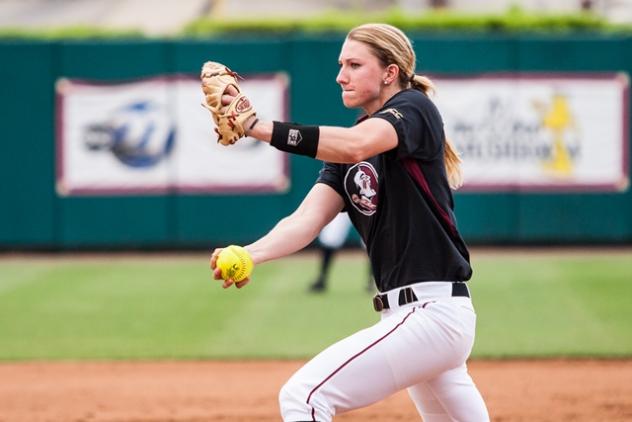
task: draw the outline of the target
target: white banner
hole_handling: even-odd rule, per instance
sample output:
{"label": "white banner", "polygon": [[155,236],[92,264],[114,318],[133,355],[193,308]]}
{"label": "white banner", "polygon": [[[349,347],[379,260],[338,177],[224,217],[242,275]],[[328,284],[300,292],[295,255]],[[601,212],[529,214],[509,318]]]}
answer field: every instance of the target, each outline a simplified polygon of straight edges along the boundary
{"label": "white banner", "polygon": [[629,80],[626,74],[605,74],[593,75],[559,74],[548,75],[512,74],[462,78],[434,77],[438,92],[434,99],[444,119],[446,135],[452,140],[463,158],[464,190],[559,190],[624,190],[628,187]]}
{"label": "white banner", "polygon": [[[64,79],[57,81],[57,192],[62,195],[184,192],[281,192],[289,188],[288,159],[286,154],[252,139],[243,139],[233,146],[225,147],[216,143],[217,138],[210,113],[202,107],[203,97],[199,79],[185,76],[148,79],[121,84],[100,84]],[[259,117],[265,120],[288,120],[287,99],[288,79],[283,73],[269,76],[250,76],[240,84],[257,110]]]}

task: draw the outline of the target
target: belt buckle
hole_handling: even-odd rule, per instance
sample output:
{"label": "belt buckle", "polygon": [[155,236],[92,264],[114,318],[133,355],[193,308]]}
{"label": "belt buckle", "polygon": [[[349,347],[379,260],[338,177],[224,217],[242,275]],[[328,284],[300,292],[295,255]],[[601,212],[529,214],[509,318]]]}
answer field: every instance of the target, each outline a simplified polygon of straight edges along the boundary
{"label": "belt buckle", "polygon": [[378,294],[373,297],[373,305],[374,309],[376,312],[380,312],[384,309],[384,305],[381,298],[379,294]]}

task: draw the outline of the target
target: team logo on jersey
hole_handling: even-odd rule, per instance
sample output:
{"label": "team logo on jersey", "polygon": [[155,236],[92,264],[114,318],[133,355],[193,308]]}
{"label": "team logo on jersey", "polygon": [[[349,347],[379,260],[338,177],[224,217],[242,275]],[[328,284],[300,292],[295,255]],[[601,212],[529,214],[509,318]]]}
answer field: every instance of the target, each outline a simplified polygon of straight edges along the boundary
{"label": "team logo on jersey", "polygon": [[391,114],[399,120],[403,118],[403,114],[398,110],[394,108],[388,108],[378,113],[380,114],[384,114],[389,113]]}
{"label": "team logo on jersey", "polygon": [[368,216],[372,215],[377,211],[378,199],[377,195],[378,189],[378,177],[375,169],[369,162],[361,162],[351,167],[346,173],[344,182],[345,190],[350,200],[356,209],[361,213]]}

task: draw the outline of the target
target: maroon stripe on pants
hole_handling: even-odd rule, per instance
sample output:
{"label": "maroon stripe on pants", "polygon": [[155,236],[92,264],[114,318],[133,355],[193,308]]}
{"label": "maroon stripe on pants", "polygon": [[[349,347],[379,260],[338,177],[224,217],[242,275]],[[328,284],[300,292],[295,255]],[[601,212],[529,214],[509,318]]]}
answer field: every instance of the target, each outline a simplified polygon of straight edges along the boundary
{"label": "maroon stripe on pants", "polygon": [[[328,381],[342,369],[355,359],[376,345],[390,335],[404,323],[408,317],[414,313],[416,308],[413,308],[397,325],[384,335],[347,360],[329,375],[321,382],[315,387],[310,392],[306,401],[308,405],[312,396],[315,392],[317,390]],[[316,421],[315,416],[315,409],[312,405],[312,409],[311,413],[312,417],[312,421]]]}

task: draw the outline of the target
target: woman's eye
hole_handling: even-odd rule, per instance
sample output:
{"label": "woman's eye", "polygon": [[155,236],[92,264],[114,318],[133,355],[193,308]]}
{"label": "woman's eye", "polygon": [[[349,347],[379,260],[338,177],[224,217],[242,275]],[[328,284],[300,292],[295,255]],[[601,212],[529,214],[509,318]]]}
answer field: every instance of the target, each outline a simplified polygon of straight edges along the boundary
{"label": "woman's eye", "polygon": [[351,63],[350,66],[352,69],[356,69],[360,67],[360,64],[356,63]]}

